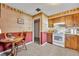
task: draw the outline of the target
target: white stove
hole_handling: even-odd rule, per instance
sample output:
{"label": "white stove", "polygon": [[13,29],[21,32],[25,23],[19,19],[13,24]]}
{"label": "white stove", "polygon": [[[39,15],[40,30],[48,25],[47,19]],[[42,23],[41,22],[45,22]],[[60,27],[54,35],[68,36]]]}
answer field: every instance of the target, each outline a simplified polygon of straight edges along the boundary
{"label": "white stove", "polygon": [[53,44],[56,45],[63,47],[65,47],[65,24],[63,23],[57,23],[53,25],[55,26],[54,27],[53,40]]}

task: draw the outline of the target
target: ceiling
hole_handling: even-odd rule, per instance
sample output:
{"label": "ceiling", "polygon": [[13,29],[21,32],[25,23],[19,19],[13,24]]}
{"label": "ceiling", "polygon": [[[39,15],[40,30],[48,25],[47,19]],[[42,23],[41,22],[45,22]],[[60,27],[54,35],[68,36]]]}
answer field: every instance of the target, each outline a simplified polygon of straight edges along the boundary
{"label": "ceiling", "polygon": [[43,12],[47,15],[49,16],[50,15],[54,15],[52,14],[58,13],[63,11],[72,9],[78,7],[79,7],[79,3],[7,3],[7,5],[8,5],[21,10],[29,14],[34,15],[38,12],[34,9],[39,8],[40,8],[42,12]]}

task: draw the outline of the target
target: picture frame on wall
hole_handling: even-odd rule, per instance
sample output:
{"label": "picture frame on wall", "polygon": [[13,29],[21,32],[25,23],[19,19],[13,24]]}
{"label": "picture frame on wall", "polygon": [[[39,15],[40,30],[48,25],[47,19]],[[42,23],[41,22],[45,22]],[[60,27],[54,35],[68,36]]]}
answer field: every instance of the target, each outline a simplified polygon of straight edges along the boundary
{"label": "picture frame on wall", "polygon": [[17,18],[17,23],[20,24],[24,24],[24,19],[20,18]]}

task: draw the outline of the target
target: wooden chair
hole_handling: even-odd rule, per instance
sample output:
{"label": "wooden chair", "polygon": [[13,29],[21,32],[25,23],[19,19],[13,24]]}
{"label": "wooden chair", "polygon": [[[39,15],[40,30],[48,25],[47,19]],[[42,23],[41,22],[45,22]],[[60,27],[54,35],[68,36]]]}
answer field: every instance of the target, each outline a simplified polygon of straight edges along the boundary
{"label": "wooden chair", "polygon": [[17,43],[21,42],[23,39],[23,37],[16,37],[13,42],[12,44],[12,48],[10,54],[8,55],[15,56],[16,56],[18,51],[18,47]]}
{"label": "wooden chair", "polygon": [[[24,39],[23,41],[24,37],[22,32],[18,38],[15,38],[15,42],[16,50],[16,56],[18,51],[19,46],[18,48],[19,45],[17,44],[21,43],[23,44],[21,44],[23,48],[25,48],[26,51],[27,49],[27,48],[25,44],[25,43]],[[20,41],[19,42],[19,40],[20,40]]]}

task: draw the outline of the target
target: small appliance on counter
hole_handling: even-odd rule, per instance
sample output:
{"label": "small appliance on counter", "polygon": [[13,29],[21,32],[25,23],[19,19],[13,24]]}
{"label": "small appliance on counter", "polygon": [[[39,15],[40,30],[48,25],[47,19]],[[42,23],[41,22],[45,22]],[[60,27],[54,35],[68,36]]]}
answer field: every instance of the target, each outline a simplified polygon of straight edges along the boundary
{"label": "small appliance on counter", "polygon": [[79,27],[67,27],[65,33],[65,34],[74,35],[79,35]]}
{"label": "small appliance on counter", "polygon": [[66,27],[65,32],[65,34],[72,34],[73,36],[74,30],[73,32],[73,27]]}

